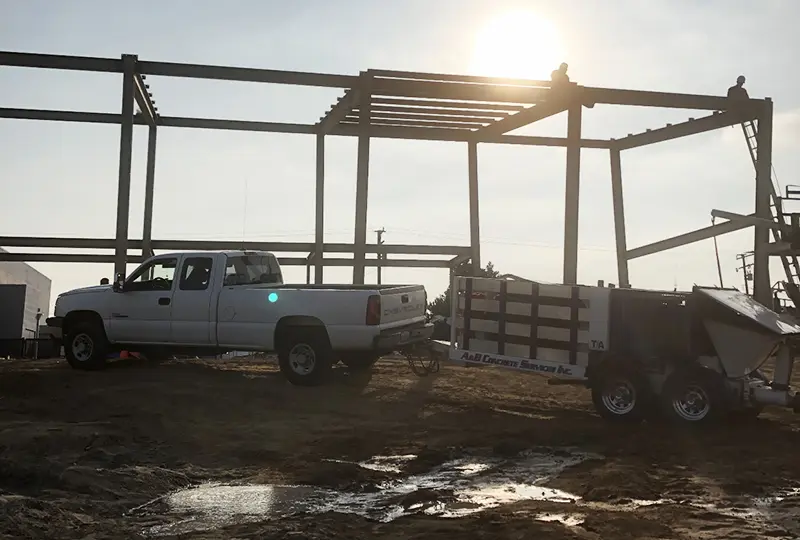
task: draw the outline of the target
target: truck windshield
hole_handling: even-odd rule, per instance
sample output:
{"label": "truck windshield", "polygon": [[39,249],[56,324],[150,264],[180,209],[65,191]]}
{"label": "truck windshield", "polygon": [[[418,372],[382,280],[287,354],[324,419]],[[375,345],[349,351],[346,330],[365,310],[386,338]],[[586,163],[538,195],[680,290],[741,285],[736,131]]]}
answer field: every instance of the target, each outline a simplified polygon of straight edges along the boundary
{"label": "truck windshield", "polygon": [[228,257],[224,282],[225,286],[245,285],[254,284],[283,284],[282,275],[277,259],[271,255],[244,255],[242,256],[232,256]]}

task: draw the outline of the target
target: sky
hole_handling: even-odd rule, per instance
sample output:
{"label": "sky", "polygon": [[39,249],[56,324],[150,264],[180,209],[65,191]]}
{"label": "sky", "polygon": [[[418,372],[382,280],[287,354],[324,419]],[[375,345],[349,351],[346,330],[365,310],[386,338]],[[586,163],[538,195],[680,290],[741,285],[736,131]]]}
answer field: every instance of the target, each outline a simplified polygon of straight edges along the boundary
{"label": "sky", "polygon": [[[369,68],[544,79],[563,60],[573,81],[589,86],[721,95],[744,73],[751,97],[771,97],[775,104],[773,161],[779,184],[800,184],[800,72],[799,2],[791,0],[564,0],[370,0],[259,0],[100,1],[0,0],[0,50],[119,58],[122,53],[138,54],[139,59],[241,66],[354,75]],[[161,128],[158,138],[153,234],[154,239],[313,241],[314,220],[315,144],[314,136]],[[120,127],[0,119],[0,235],[111,238],[115,230]],[[628,246],[632,248],[709,225],[713,208],[748,214],[754,209],[754,172],[740,128],[733,127],[622,153]],[[561,280],[565,167],[565,149],[481,144],[478,149],[482,262],[491,261],[499,271],[553,283]],[[386,243],[469,245],[469,224],[466,143],[376,139],[371,144],[368,231],[384,227]],[[315,123],[342,93],[336,89],[147,77],[161,115]],[[121,75],[0,67],[0,106],[114,112],[121,109]],[[578,278],[584,284],[617,281],[608,150],[582,151]],[[712,240],[631,261],[630,276],[634,287],[668,289],[719,284]],[[327,138],[325,242],[353,242],[357,140],[344,137]],[[584,138],[615,138],[700,116],[705,112],[599,105],[583,111]],[[112,276],[111,264],[32,263],[53,280],[53,295]],[[129,237],[141,238],[147,137],[147,127],[135,127]],[[744,287],[735,254],[752,250],[752,229],[718,238],[724,285]],[[423,283],[433,297],[447,287],[447,270],[384,268],[383,283]],[[565,113],[520,130],[521,134],[565,136]],[[351,268],[325,268],[325,282],[348,283],[353,277]],[[305,267],[286,267],[286,282],[304,282]],[[367,270],[367,282],[376,282],[375,268]],[[772,282],[782,279],[775,260]]]}

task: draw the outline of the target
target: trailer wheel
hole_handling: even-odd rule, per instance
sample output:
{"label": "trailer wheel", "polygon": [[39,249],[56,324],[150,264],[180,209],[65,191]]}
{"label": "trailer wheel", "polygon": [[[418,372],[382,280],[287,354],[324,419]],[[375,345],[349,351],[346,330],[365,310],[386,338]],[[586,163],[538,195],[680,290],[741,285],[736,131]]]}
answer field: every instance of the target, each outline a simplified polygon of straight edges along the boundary
{"label": "trailer wheel", "polygon": [[278,352],[279,364],[282,373],[290,383],[300,386],[315,386],[321,384],[329,377],[333,364],[333,355],[327,335],[324,331],[316,328],[287,329],[288,335],[284,340]]}
{"label": "trailer wheel", "polygon": [[705,424],[713,421],[722,415],[723,409],[723,394],[720,382],[715,374],[707,370],[682,368],[675,371],[666,380],[661,397],[662,410],[667,418],[677,423],[688,424]]}
{"label": "trailer wheel", "polygon": [[101,323],[91,320],[82,320],[70,325],[64,344],[64,350],[67,361],[73,369],[84,370],[96,370],[104,368],[109,348],[105,333]]}
{"label": "trailer wheel", "polygon": [[599,415],[607,421],[633,423],[642,421],[645,417],[650,403],[648,387],[643,376],[634,369],[619,365],[613,366],[602,366],[602,371],[597,377],[591,386],[593,404]]}

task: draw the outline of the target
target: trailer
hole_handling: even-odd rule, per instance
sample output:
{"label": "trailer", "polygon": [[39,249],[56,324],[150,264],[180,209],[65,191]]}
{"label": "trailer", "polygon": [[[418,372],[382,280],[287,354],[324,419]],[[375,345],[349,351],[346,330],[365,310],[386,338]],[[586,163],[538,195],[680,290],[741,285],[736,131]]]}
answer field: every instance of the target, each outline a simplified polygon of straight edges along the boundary
{"label": "trailer", "polygon": [[[725,417],[757,416],[766,404],[800,409],[800,395],[790,387],[795,352],[800,341],[800,327],[794,319],[766,308],[738,290],[694,286],[691,292],[657,291],[613,287],[551,284],[528,281],[456,276],[453,281],[451,304],[451,332],[448,350],[449,360],[463,364],[490,365],[553,377],[552,382],[569,382],[585,385],[591,392],[593,404],[600,416],[613,422],[638,422],[659,417],[682,423],[705,423]],[[771,378],[759,371],[769,360],[774,367]]]}

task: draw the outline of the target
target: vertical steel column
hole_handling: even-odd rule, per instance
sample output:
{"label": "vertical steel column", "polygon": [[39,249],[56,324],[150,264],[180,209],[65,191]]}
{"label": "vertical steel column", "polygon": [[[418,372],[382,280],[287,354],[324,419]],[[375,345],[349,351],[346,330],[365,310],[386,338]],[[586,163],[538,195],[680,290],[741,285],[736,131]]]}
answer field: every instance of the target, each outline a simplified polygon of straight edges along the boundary
{"label": "vertical steel column", "polygon": [[131,170],[134,106],[134,77],[137,59],[137,55],[122,55],[123,69],[120,150],[119,166],[115,253],[115,275],[119,273],[126,274],[129,218]]}
{"label": "vertical steel column", "polygon": [[616,242],[616,254],[618,270],[618,281],[619,287],[624,288],[630,287],[627,253],[627,249],[624,208],[621,169],[621,151],[617,148],[610,148],[611,175],[611,181],[613,205],[614,226]]}
{"label": "vertical steel column", "polygon": [[563,270],[563,284],[577,284],[578,247],[579,205],[581,136],[582,120],[582,105],[578,100],[576,105],[572,105],[568,111],[568,120],[566,162],[565,207]]}
{"label": "vertical steel column", "polygon": [[371,93],[371,76],[363,71],[360,76],[359,122],[358,149],[354,243],[353,284],[365,284],[365,270],[367,223],[370,143]]}
{"label": "vertical steel column", "polygon": [[146,172],[143,228],[142,241],[142,257],[147,258],[153,256],[152,243],[152,227],[153,215],[154,193],[154,185],[155,163],[157,140],[157,130],[156,126],[149,126]]}
{"label": "vertical steel column", "polygon": [[[770,195],[772,187],[771,171],[772,161],[773,102],[769,99],[764,99],[761,112],[758,117],[756,177],[755,210],[755,215],[760,218],[773,220],[770,204]],[[756,224],[754,234],[753,285],[753,298],[767,307],[772,305],[772,300],[769,270],[769,259],[768,248],[770,232],[768,227]]]}
{"label": "vertical steel column", "polygon": [[472,275],[477,276],[481,268],[480,239],[479,204],[478,175],[477,141],[468,141],[468,173],[469,195],[470,229],[470,238],[472,269]]}
{"label": "vertical steel column", "polygon": [[325,167],[325,135],[321,133],[317,134],[316,145],[316,175],[315,220],[315,242],[314,265],[314,284],[323,284],[323,267],[324,229],[324,206],[325,194],[324,189]]}

